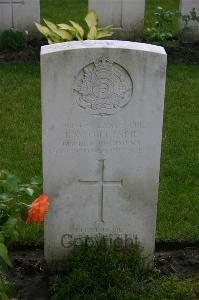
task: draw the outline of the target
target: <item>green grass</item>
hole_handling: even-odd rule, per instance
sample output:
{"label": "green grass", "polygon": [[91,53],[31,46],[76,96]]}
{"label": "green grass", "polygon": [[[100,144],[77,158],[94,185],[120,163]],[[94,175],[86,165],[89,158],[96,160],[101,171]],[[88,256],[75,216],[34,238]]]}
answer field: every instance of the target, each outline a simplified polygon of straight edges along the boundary
{"label": "green grass", "polygon": [[[198,171],[199,156],[198,155],[199,144],[198,137],[198,96],[199,66],[173,65],[168,67],[167,84],[165,106],[164,129],[162,152],[160,184],[158,211],[157,237],[163,239],[184,239],[195,240],[199,239],[199,230],[198,221],[199,209],[198,202],[199,198]],[[4,63],[0,65],[0,121],[0,169],[7,169],[21,177],[23,181],[28,181],[32,176],[41,175],[41,129],[40,106],[40,84],[39,63],[19,63],[15,64],[9,63]],[[24,240],[29,234],[31,230],[22,234]]]}
{"label": "green grass", "polygon": [[157,271],[148,269],[144,264],[145,260],[138,246],[132,245],[125,247],[109,247],[102,241],[98,241],[98,245],[82,245],[74,248],[67,260],[65,264],[66,274],[54,276],[52,282],[55,289],[54,300],[64,299],[73,300],[79,299],[86,300],[99,300],[103,299],[124,300],[191,300],[198,299],[194,291],[196,284],[192,279],[181,280],[174,276],[168,278],[164,277]]}
{"label": "green grass", "polygon": [[87,0],[55,0],[41,0],[41,18],[45,18],[50,20],[54,22],[61,23],[66,22],[69,20],[73,20],[79,22],[86,16],[88,8],[88,4]]}
{"label": "green grass", "polygon": [[198,133],[199,129],[198,114],[199,110],[198,99],[199,66],[186,66],[181,65],[177,66],[173,65],[168,68],[166,100],[165,107],[164,130],[161,165],[160,190],[159,194],[158,217],[158,226],[157,233],[160,238],[168,239],[172,238],[177,239],[199,239],[199,226],[198,222],[199,210],[198,202],[199,198],[199,179],[198,175],[199,165],[199,144]]}
{"label": "green grass", "polygon": [[24,180],[29,180],[31,176],[41,175],[41,129],[40,106],[40,84],[39,63],[31,63],[27,64],[23,63],[15,64],[9,63],[7,64],[0,64],[0,121],[0,165],[2,170],[4,168],[12,171]]}
{"label": "green grass", "polygon": [[[41,0],[41,19],[45,18],[58,23],[66,22],[69,20],[73,20],[79,22],[81,22],[85,16],[88,10],[88,0],[56,0],[56,2],[53,0]],[[180,0],[146,0],[145,17],[145,27],[151,26],[153,23],[153,18],[152,14],[157,7],[160,6],[168,10],[177,11],[179,10],[179,4]],[[169,26],[174,33],[177,31],[178,17],[176,16],[174,23]]]}

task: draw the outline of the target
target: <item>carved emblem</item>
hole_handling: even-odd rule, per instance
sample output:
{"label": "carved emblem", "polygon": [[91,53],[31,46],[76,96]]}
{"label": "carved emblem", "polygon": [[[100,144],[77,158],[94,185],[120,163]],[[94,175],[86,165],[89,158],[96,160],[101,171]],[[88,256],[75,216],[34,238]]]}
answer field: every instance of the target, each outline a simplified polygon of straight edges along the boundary
{"label": "carved emblem", "polygon": [[75,97],[77,104],[91,114],[98,115],[111,115],[120,110],[128,104],[132,97],[133,91],[133,83],[127,71],[123,67],[106,57],[101,57],[96,61],[88,65],[81,70],[78,75],[75,81],[74,92]]}

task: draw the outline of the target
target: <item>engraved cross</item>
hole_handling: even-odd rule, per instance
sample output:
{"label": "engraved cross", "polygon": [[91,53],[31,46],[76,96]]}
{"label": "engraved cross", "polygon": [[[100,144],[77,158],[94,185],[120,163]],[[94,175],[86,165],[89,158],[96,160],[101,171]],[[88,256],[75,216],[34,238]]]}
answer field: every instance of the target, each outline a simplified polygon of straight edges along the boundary
{"label": "engraved cross", "polygon": [[104,186],[119,186],[121,187],[123,183],[123,180],[114,181],[110,181],[104,180],[104,160],[98,160],[99,166],[99,175],[97,180],[85,180],[87,181],[79,180],[80,184],[81,183],[89,185],[97,185],[98,187],[98,220],[102,222],[104,222],[103,217],[104,191]]}
{"label": "engraved cross", "polygon": [[0,4],[7,4],[11,6],[12,16],[12,23],[11,27],[14,28],[14,5],[17,4],[24,4],[24,0],[0,0]]}

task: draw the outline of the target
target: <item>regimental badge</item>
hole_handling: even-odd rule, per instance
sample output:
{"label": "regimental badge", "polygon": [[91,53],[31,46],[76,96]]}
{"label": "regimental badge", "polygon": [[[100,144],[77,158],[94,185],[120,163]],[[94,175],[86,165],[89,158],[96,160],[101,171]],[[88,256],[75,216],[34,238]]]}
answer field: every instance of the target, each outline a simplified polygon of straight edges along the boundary
{"label": "regimental badge", "polygon": [[76,78],[74,88],[75,101],[80,107],[86,111],[91,114],[98,115],[111,115],[115,113],[123,108],[131,101],[133,92],[133,83],[131,78],[127,71],[123,67],[106,57],[100,57],[98,60],[86,66],[81,70]]}

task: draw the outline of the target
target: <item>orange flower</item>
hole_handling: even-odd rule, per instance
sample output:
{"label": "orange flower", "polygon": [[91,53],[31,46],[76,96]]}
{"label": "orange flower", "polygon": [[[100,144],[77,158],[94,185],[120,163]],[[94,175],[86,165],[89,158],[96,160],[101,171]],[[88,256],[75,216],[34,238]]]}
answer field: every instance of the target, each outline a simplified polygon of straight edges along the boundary
{"label": "orange flower", "polygon": [[34,200],[31,206],[31,207],[28,212],[28,216],[26,220],[26,223],[30,223],[33,221],[38,224],[42,221],[43,221],[45,213],[48,211],[48,205],[49,207],[48,198],[43,192],[38,198]]}

